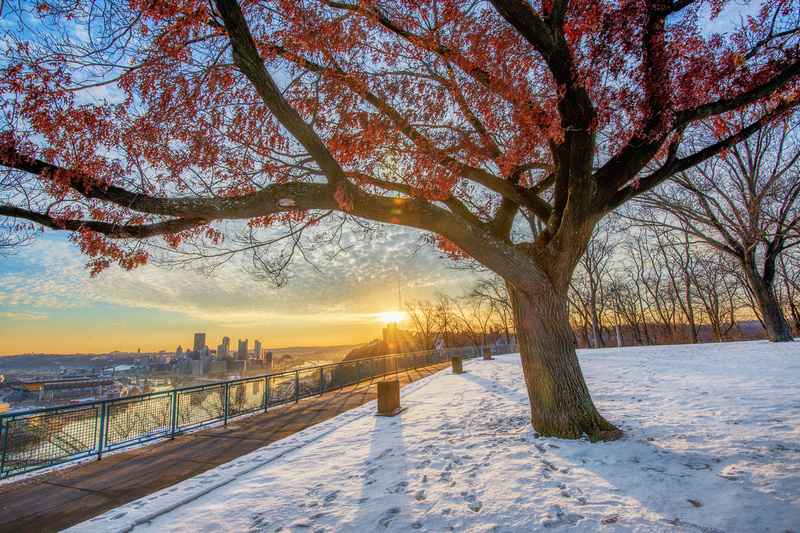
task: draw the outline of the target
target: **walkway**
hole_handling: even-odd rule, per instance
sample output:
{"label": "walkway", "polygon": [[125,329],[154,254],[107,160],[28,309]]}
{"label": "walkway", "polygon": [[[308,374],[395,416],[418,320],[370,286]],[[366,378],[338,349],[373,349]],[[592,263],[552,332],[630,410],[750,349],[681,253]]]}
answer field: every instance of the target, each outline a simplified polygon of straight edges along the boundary
{"label": "walkway", "polygon": [[[264,413],[230,421],[229,425],[210,428],[146,446],[105,456],[101,461],[92,461],[0,485],[0,532],[34,531],[39,532],[59,531],[221,465],[260,448],[375,399],[377,395],[377,380],[303,400],[296,404],[275,407]],[[449,367],[449,362],[409,371],[397,375],[403,386]]]}

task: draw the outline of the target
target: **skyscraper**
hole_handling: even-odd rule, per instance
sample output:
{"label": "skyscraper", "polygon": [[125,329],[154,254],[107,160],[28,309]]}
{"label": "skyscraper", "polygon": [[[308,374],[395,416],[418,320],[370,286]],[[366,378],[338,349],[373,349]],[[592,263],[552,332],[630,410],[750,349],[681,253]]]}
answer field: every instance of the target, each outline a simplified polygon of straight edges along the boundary
{"label": "skyscraper", "polygon": [[228,350],[230,347],[230,338],[226,336],[222,338],[222,344],[228,347]]}
{"label": "skyscraper", "polygon": [[253,357],[256,359],[260,359],[262,358],[262,354],[261,341],[255,339],[254,344],[254,348]]}
{"label": "skyscraper", "polygon": [[240,338],[238,342],[238,346],[237,359],[243,360],[247,359],[248,345],[248,339],[245,339],[243,342]]}
{"label": "skyscraper", "polygon": [[221,344],[219,345],[218,346],[217,353],[217,357],[218,359],[222,359],[226,357],[228,357],[228,350],[229,346],[225,344]]}
{"label": "skyscraper", "polygon": [[195,333],[194,338],[194,343],[193,352],[199,352],[206,344],[206,333]]}

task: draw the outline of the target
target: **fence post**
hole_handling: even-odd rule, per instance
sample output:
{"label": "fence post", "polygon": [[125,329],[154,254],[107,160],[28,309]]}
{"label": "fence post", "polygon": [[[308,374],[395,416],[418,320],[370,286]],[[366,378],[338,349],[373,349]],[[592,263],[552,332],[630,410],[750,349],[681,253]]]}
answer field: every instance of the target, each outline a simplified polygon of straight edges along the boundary
{"label": "fence post", "polygon": [[264,412],[266,412],[268,407],[269,407],[269,376],[264,376]]}
{"label": "fence post", "polygon": [[356,360],[356,384],[360,383],[360,364],[359,360]]}
{"label": "fence post", "polygon": [[100,408],[100,428],[98,440],[98,456],[97,461],[101,460],[102,456],[102,450],[104,438],[105,429],[106,409],[106,403],[102,402]]}
{"label": "fence post", "polygon": [[340,390],[343,389],[343,377],[344,379],[343,372],[343,363],[339,363],[339,372]]}
{"label": "fence post", "polygon": [[324,391],[324,375],[323,371],[324,367],[320,366],[319,386],[319,394],[321,395]]}
{"label": "fence post", "polygon": [[5,471],[5,463],[7,446],[8,432],[8,418],[0,418],[0,432],[3,436],[3,440],[2,457],[0,457],[0,478],[4,477]]}
{"label": "fence post", "polygon": [[229,412],[230,404],[230,382],[225,382],[223,387],[224,395],[224,425],[227,425],[228,421]]}
{"label": "fence post", "polygon": [[177,409],[178,399],[177,390],[173,390],[172,395],[172,422],[171,435],[171,439],[174,439],[176,431],[177,421]]}
{"label": "fence post", "polygon": [[299,401],[299,371],[295,371],[295,400],[297,404]]}

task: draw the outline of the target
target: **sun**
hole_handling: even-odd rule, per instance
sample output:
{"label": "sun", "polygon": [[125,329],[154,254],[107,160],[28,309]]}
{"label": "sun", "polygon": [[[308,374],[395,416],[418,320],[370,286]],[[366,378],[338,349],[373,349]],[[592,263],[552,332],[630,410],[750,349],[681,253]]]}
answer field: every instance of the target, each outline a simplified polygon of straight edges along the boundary
{"label": "sun", "polygon": [[379,313],[378,315],[385,323],[400,322],[404,319],[404,313],[396,311],[388,311],[390,312]]}

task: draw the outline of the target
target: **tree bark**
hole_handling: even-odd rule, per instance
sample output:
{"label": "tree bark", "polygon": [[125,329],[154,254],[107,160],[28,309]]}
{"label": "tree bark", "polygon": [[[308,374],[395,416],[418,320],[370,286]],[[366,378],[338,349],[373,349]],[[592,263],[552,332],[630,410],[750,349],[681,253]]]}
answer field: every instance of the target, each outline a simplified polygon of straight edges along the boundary
{"label": "tree bark", "polygon": [[534,290],[508,283],[517,329],[517,337],[520,348],[523,370],[530,402],[533,428],[544,437],[553,436],[570,439],[578,439],[585,435],[593,442],[600,440],[611,440],[621,437],[622,432],[603,418],[597,410],[591,398],[578,362],[568,317],[566,290],[559,291],[545,282]]}
{"label": "tree bark", "polygon": [[762,317],[763,324],[770,342],[789,342],[794,340],[786,322],[772,285],[765,280],[758,272],[754,265],[744,262],[743,267],[744,272],[752,288],[755,299]]}

